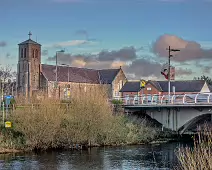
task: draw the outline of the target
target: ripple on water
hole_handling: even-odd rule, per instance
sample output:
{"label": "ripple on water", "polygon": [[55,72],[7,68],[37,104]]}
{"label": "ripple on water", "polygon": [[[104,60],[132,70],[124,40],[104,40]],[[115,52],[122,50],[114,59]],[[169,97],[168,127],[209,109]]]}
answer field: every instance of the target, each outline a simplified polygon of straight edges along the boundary
{"label": "ripple on water", "polygon": [[20,153],[5,155],[0,155],[0,169],[5,170],[9,169],[14,170],[50,170],[114,170],[126,170],[149,169],[147,170],[156,169],[169,169],[173,167],[177,163],[177,159],[175,155],[175,150],[178,145],[177,143],[167,143],[169,144],[151,145],[129,146],[115,147],[111,147],[93,148],[89,150],[75,151],[58,151],[46,152],[35,154],[34,153],[28,154],[20,154]]}

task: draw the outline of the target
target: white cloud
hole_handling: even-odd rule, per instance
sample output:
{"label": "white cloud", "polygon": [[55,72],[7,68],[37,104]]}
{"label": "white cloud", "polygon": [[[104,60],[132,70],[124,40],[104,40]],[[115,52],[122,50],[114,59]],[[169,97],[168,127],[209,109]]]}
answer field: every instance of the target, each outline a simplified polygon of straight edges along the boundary
{"label": "white cloud", "polygon": [[59,48],[64,47],[77,46],[86,44],[87,45],[92,45],[97,43],[95,42],[84,40],[70,40],[72,41],[59,42],[57,43],[44,45],[44,47],[49,48]]}

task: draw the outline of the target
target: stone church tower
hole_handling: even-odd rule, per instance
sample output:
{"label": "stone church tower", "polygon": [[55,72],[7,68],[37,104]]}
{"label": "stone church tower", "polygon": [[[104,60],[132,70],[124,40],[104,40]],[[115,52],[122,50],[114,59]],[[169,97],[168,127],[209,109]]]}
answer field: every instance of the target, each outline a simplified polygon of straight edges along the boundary
{"label": "stone church tower", "polygon": [[31,96],[33,91],[39,90],[40,82],[40,75],[41,55],[41,45],[31,39],[32,34],[29,31],[29,39],[19,44],[19,56],[17,68],[17,90],[19,94],[22,94],[26,96],[26,97],[30,97]]}

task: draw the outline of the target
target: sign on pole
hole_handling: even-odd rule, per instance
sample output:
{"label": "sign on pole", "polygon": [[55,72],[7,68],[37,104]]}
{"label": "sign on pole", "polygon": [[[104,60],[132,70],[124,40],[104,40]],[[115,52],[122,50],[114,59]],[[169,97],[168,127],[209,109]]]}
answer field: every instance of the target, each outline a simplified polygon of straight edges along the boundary
{"label": "sign on pole", "polygon": [[7,128],[11,128],[12,127],[12,123],[10,121],[6,121],[8,122],[5,122],[5,127]]}
{"label": "sign on pole", "polygon": [[140,87],[145,87],[146,83],[146,81],[145,80],[141,80]]}
{"label": "sign on pole", "polygon": [[175,80],[175,67],[171,66],[170,69],[170,80]]}

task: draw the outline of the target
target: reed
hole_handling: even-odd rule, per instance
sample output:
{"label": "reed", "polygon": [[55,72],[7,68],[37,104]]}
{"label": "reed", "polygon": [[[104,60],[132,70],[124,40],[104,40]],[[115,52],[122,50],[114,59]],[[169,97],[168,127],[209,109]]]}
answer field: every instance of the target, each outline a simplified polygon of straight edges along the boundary
{"label": "reed", "polygon": [[194,136],[194,147],[184,147],[186,148],[180,147],[177,151],[177,157],[179,161],[179,169],[186,170],[191,170],[212,169],[212,128],[205,124],[204,127],[204,129],[200,132],[198,132],[197,136]]}

